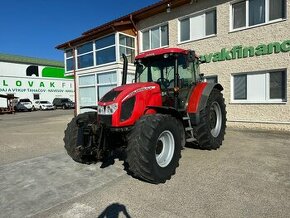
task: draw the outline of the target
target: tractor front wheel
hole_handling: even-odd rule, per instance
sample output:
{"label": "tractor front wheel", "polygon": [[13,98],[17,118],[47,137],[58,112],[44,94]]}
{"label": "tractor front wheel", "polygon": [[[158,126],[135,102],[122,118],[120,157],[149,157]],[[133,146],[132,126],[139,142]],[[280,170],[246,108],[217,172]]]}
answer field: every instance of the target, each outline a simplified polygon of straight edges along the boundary
{"label": "tractor front wheel", "polygon": [[75,161],[81,163],[89,164],[95,162],[95,157],[91,155],[83,155],[80,151],[78,145],[78,130],[79,128],[77,124],[80,120],[82,122],[84,126],[86,126],[95,122],[96,122],[97,118],[97,113],[95,112],[88,112],[86,113],[80,114],[76,117],[73,118],[69,124],[68,122],[67,128],[64,133],[65,133],[64,139],[64,146],[69,156]]}
{"label": "tractor front wheel", "polygon": [[179,165],[179,160],[181,156],[181,143],[182,139],[181,134],[182,131],[178,128],[180,126],[178,120],[170,115],[155,114],[153,115],[145,115],[137,121],[133,129],[129,134],[128,139],[128,144],[126,152],[127,156],[126,161],[129,165],[129,169],[133,174],[134,176],[152,183],[164,183],[171,178],[171,176],[175,174],[176,169]]}

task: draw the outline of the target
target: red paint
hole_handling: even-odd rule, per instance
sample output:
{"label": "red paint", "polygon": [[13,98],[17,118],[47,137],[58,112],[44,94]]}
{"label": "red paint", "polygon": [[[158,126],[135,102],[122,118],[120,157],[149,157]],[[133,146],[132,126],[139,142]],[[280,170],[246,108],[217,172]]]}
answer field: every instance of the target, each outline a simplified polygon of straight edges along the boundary
{"label": "red paint", "polygon": [[[112,127],[122,127],[134,125],[139,118],[146,113],[147,106],[162,106],[162,100],[160,88],[158,84],[151,82],[144,83],[138,83],[128,84],[114,88],[115,91],[121,91],[121,92],[114,101],[110,102],[99,102],[98,105],[105,106],[114,103],[118,103],[118,108],[116,112],[112,116]],[[136,97],[134,108],[131,116],[129,119],[122,122],[120,119],[121,115],[122,102],[129,98],[134,96]]]}
{"label": "red paint", "polygon": [[198,108],[201,98],[203,91],[207,84],[206,82],[201,82],[203,83],[198,83],[195,87],[189,99],[187,110],[188,113],[196,113],[198,109]]}
{"label": "red paint", "polygon": [[149,50],[151,51],[144,52],[140,54],[135,57],[136,60],[149,57],[154,56],[156,56],[170,53],[187,54],[188,54],[188,50],[177,48],[160,48],[162,49]]}

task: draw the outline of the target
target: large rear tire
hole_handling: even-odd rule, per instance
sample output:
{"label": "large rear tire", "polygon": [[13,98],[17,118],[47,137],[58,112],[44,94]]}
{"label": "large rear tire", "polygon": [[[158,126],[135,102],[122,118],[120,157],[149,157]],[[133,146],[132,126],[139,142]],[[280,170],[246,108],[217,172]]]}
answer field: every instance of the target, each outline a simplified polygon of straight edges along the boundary
{"label": "large rear tire", "polygon": [[175,174],[176,169],[179,165],[179,160],[181,156],[181,131],[179,128],[179,121],[170,115],[155,114],[153,115],[145,115],[138,120],[128,137],[128,145],[126,151],[126,161],[130,170],[134,176],[152,183],[164,183],[171,178],[171,176]]}
{"label": "large rear tire", "polygon": [[224,139],[225,132],[226,126],[226,109],[223,96],[221,92],[217,89],[213,89],[208,99],[205,109],[201,111],[200,116],[200,122],[198,126],[194,127],[196,139],[200,148],[208,150],[217,149],[221,146]]}
{"label": "large rear tire", "polygon": [[79,150],[77,142],[78,133],[78,129],[77,122],[81,119],[85,126],[92,123],[96,122],[97,118],[97,113],[95,112],[85,112],[87,113],[80,114],[76,117],[73,118],[70,123],[68,123],[67,127],[64,133],[65,133],[64,138],[64,146],[69,156],[75,161],[81,163],[89,164],[95,162],[96,158],[90,155],[82,155],[80,151]]}

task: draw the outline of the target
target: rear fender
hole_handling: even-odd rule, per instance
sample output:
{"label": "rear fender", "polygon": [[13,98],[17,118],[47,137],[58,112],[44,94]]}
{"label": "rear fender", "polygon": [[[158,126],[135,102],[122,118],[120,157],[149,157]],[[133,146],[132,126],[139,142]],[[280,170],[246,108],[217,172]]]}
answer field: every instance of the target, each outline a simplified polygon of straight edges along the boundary
{"label": "rear fender", "polygon": [[187,111],[189,114],[193,125],[195,125],[199,124],[200,120],[200,112],[206,107],[209,96],[214,88],[215,88],[221,91],[223,90],[223,86],[218,83],[200,83],[194,88],[189,99],[187,110]]}

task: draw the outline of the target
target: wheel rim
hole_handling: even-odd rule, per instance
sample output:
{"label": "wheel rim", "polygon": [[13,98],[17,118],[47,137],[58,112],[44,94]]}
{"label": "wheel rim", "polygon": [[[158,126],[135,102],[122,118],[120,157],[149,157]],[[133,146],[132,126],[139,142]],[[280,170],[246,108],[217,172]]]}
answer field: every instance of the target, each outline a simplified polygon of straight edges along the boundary
{"label": "wheel rim", "polygon": [[220,106],[217,102],[213,102],[210,109],[210,123],[211,133],[213,137],[217,137],[219,134],[221,130],[222,118],[222,114]]}
{"label": "wheel rim", "polygon": [[156,146],[155,154],[157,163],[160,167],[166,167],[171,161],[173,157],[175,145],[174,137],[173,135],[170,131],[166,130],[161,133],[157,141]]}

